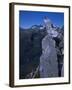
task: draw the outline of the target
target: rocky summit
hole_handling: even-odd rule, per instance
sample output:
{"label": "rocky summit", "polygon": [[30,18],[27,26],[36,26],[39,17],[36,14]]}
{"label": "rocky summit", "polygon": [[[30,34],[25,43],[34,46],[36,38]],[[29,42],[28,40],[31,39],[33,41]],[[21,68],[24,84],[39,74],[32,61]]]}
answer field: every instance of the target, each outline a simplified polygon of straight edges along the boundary
{"label": "rocky summit", "polygon": [[[47,34],[42,40],[42,54],[40,58],[40,76],[41,78],[48,77],[57,77],[63,75],[61,74],[61,70],[62,66],[60,65],[61,63],[60,64],[61,60],[63,65],[63,60],[60,59],[61,55],[62,52],[61,52],[59,48],[60,48],[61,45],[60,44],[64,45],[63,44],[62,42],[64,41],[62,41],[60,42],[56,40],[60,39],[62,34],[60,33],[58,33],[57,29],[52,27],[51,25],[52,25],[51,21],[47,18],[45,18],[44,21],[47,33]],[[57,52],[58,50],[60,53],[60,54]],[[57,45],[58,42],[59,45]],[[60,57],[58,57],[59,54]]]}

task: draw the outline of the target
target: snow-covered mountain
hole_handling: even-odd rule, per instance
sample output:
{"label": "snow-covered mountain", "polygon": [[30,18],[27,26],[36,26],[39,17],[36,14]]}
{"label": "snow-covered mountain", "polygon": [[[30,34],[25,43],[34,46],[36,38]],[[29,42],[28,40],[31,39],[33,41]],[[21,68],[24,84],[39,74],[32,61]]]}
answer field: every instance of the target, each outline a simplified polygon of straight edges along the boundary
{"label": "snow-covered mountain", "polygon": [[36,30],[36,29],[40,30],[38,29],[44,29],[43,25],[34,25],[30,28]]}

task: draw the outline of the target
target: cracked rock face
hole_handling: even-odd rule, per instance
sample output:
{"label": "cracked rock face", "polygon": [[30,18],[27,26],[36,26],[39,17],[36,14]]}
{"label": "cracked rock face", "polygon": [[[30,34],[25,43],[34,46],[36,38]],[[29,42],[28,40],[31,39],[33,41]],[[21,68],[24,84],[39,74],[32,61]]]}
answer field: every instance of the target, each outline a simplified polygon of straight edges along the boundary
{"label": "cracked rock face", "polygon": [[55,46],[55,41],[47,35],[47,37],[46,35],[42,41],[42,51],[43,49],[42,54],[40,58],[40,76],[41,78],[48,77],[57,77],[58,75],[58,69],[57,56]]}
{"label": "cracked rock face", "polygon": [[[58,57],[57,53],[57,49],[58,48],[59,52],[60,51],[58,46],[57,48],[56,49],[56,41],[52,38],[56,38],[60,35],[59,34],[56,30],[56,28],[54,28],[50,25],[52,25],[51,21],[47,18],[45,18],[44,21],[47,33],[47,34],[42,40],[42,54],[40,58],[40,77],[42,78],[46,77],[44,78],[49,77],[58,77],[60,72],[61,72],[61,71],[58,70],[58,65],[60,65],[58,62],[57,57],[58,59],[57,55]],[[58,45],[62,46],[63,45],[62,42]],[[62,72],[63,74],[63,69],[62,67]]]}

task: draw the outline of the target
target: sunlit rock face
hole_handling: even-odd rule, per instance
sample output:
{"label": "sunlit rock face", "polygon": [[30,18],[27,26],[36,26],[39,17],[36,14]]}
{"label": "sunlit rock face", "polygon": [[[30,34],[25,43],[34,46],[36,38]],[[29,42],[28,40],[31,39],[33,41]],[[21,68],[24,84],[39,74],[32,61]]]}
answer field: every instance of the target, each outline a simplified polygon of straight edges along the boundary
{"label": "sunlit rock face", "polygon": [[42,54],[40,58],[40,76],[41,78],[48,77],[57,77],[58,75],[58,69],[57,56],[55,46],[55,42],[56,41],[52,40],[48,35],[46,36],[45,37],[42,41]]}
{"label": "sunlit rock face", "polygon": [[47,35],[43,38],[42,43],[42,54],[40,58],[40,77],[42,78],[46,77],[44,78],[49,77],[58,77],[58,68],[57,55],[55,45],[55,40],[53,40],[53,37],[57,37],[58,33],[53,27],[52,29],[52,26],[50,25],[52,25],[50,20],[47,18],[45,18],[44,21],[47,33]]}

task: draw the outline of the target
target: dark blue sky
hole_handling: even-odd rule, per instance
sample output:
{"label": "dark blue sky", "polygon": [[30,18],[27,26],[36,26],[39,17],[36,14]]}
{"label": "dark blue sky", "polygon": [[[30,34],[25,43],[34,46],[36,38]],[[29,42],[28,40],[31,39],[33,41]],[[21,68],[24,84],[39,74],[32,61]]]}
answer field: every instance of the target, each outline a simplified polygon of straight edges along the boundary
{"label": "dark blue sky", "polygon": [[33,25],[38,25],[43,24],[43,19],[46,15],[52,22],[53,23],[58,26],[60,26],[64,25],[64,13],[52,12],[44,12],[30,11],[19,11],[19,26],[22,28],[29,28]]}

